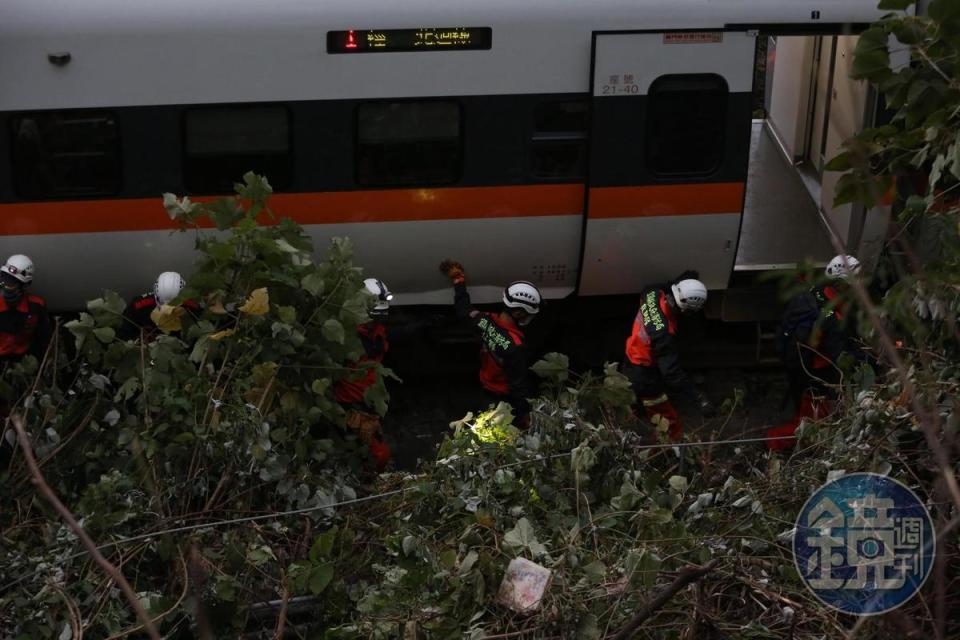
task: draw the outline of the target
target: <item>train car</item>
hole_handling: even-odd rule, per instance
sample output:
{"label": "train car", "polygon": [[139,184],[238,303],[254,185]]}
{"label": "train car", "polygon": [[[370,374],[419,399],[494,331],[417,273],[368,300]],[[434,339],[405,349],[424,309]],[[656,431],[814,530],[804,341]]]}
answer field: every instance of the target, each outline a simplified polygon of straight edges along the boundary
{"label": "train car", "polygon": [[821,168],[843,139],[871,120],[876,98],[847,76],[857,31],[880,15],[875,0],[556,0],[548,3],[513,0],[426,2],[255,0],[128,2],[121,0],[4,0],[0,10],[0,254],[27,253],[38,266],[36,286],[56,310],[76,309],[108,287],[129,296],[147,289],[161,270],[190,272],[195,238],[175,232],[160,202],[164,191],[196,197],[226,193],[247,169],[265,174],[275,189],[274,210],[303,224],[321,252],[331,236],[351,237],[359,264],[387,281],[405,304],[449,303],[450,291],[435,266],[445,256],[457,257],[468,266],[475,301],[495,301],[508,280],[530,279],[551,299],[635,293],[644,285],[695,268],[712,291],[726,290],[738,272],[773,269],[833,255],[822,224],[831,221],[848,247],[870,262],[884,234],[884,215],[831,206],[833,179]]}

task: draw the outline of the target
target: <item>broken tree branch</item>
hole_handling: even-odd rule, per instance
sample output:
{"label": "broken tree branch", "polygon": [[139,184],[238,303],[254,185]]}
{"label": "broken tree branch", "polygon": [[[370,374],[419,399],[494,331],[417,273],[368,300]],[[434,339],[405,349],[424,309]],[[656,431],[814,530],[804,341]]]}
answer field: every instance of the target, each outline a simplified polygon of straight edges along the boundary
{"label": "broken tree branch", "polygon": [[626,640],[652,615],[689,584],[698,580],[715,569],[721,560],[715,559],[703,566],[688,566],[683,568],[676,579],[669,585],[663,589],[646,605],[640,611],[636,616],[613,636],[613,640]]}
{"label": "broken tree branch", "polygon": [[59,499],[47,483],[38,466],[20,415],[12,415],[11,421],[17,434],[22,452],[31,474],[33,483],[44,497],[53,507],[78,538],[91,556],[104,571],[121,589],[149,635],[154,640],[160,640],[160,636],[148,614],[144,609],[132,588],[121,572],[100,553],[96,545],[70,511]]}

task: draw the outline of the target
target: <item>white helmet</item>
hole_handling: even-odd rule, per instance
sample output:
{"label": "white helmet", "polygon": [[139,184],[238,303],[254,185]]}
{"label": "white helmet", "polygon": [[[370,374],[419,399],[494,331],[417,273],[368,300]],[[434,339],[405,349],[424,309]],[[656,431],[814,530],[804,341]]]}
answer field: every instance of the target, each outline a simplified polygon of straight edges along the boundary
{"label": "white helmet", "polygon": [[0,268],[0,272],[6,273],[12,276],[24,284],[28,284],[32,282],[34,275],[34,265],[31,259],[25,255],[17,254],[9,257],[4,265]]}
{"label": "white helmet", "polygon": [[836,255],[828,264],[825,269],[825,274],[831,278],[847,279],[850,274],[858,274],[861,268],[861,263],[857,258],[851,255]]}
{"label": "white helmet", "polygon": [[671,286],[671,290],[679,308],[683,311],[698,311],[705,305],[708,293],[706,287],[700,280],[694,279],[684,279]]}
{"label": "white helmet", "polygon": [[178,296],[181,291],[185,286],[185,282],[178,272],[168,271],[160,274],[155,283],[154,288],[154,295],[158,305],[162,305],[167,304]]}
{"label": "white helmet", "polygon": [[541,302],[541,295],[539,290],[531,283],[527,281],[517,281],[505,288],[503,294],[503,304],[509,308],[518,308],[523,310],[529,314],[534,315],[538,313]]}
{"label": "white helmet", "polygon": [[394,296],[380,279],[372,278],[366,278],[363,283],[366,291],[376,297],[377,301],[371,313],[372,316],[386,315],[389,309],[389,304],[392,300]]}

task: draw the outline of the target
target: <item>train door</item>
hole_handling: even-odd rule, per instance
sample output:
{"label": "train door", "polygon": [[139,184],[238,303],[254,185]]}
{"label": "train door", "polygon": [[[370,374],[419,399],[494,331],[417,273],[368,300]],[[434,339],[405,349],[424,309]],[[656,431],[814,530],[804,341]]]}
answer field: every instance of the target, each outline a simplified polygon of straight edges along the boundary
{"label": "train door", "polygon": [[635,292],[646,284],[671,279],[687,269],[696,269],[709,289],[726,288],[736,255],[745,188],[750,141],[755,36],[744,32],[725,31],[673,32],[595,34],[593,44],[590,164],[580,294],[593,295]]}

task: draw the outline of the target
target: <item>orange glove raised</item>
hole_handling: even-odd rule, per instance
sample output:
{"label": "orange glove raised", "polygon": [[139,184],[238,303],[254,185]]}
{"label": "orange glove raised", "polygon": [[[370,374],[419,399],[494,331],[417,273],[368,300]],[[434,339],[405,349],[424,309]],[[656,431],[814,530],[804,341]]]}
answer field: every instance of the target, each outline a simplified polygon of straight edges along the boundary
{"label": "orange glove raised", "polygon": [[448,258],[442,261],[439,266],[439,270],[450,279],[455,284],[463,283],[465,279],[465,272],[462,264]]}

